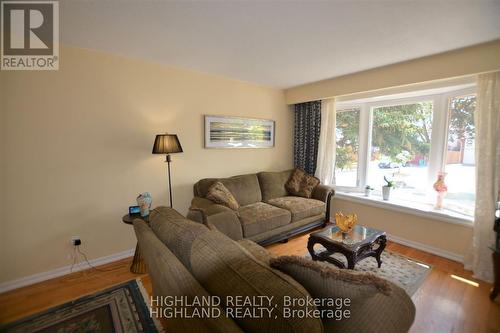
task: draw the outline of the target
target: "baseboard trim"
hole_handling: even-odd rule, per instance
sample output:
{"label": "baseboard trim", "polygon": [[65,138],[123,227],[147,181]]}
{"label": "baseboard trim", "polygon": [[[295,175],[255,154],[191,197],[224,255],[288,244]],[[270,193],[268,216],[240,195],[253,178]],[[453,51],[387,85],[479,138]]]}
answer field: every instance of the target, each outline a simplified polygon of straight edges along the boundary
{"label": "baseboard trim", "polygon": [[[0,293],[6,292],[15,289],[33,284],[69,274],[71,271],[71,265],[63,267],[14,280],[0,283]],[[456,253],[418,242],[410,240],[394,235],[388,234],[388,239],[391,241],[442,257],[462,263],[464,262],[464,257]],[[134,256],[135,249],[130,249],[110,255],[90,260],[89,261],[92,266],[98,266],[129,257]],[[72,272],[78,272],[90,268],[86,262],[82,262],[72,268]]]}
{"label": "baseboard trim", "polygon": [[[37,283],[65,275],[69,274],[71,272],[78,272],[91,267],[84,261],[76,265],[74,265],[72,271],[70,265],[43,272],[6,282],[0,283],[0,293]],[[93,266],[98,266],[133,256],[136,249],[130,249],[106,256],[93,259],[88,262]]]}
{"label": "baseboard trim", "polygon": [[429,245],[414,241],[402,238],[394,235],[388,234],[387,236],[390,241],[404,245],[426,252],[442,257],[455,261],[462,263],[464,262],[464,256],[450,251],[445,250]]}

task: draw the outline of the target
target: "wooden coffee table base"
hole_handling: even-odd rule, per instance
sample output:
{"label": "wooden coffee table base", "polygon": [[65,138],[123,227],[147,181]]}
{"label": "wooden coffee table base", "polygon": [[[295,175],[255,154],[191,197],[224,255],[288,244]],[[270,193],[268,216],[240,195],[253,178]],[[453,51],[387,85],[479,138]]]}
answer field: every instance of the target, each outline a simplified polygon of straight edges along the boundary
{"label": "wooden coffee table base", "polygon": [[[333,254],[340,253],[346,257],[348,265],[347,266],[348,269],[354,269],[356,263],[368,257],[376,257],[379,269],[382,263],[381,259],[381,255],[386,246],[386,235],[384,234],[379,236],[372,242],[362,246],[355,250],[350,249],[341,245],[337,245],[336,243],[327,241],[323,238],[310,236],[307,247],[312,259],[316,261],[326,261],[335,265],[340,268],[346,268],[344,263],[332,257]],[[318,253],[314,249],[314,245],[321,244],[326,250]],[[375,244],[379,245],[374,249]]]}

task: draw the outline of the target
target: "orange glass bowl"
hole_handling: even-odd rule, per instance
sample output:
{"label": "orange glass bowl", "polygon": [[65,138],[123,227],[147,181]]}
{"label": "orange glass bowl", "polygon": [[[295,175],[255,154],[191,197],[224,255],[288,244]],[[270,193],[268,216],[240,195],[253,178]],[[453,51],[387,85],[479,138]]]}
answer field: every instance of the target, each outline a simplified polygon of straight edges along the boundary
{"label": "orange glass bowl", "polygon": [[356,214],[349,214],[345,215],[341,212],[337,212],[339,213],[335,213],[335,221],[340,230],[345,233],[351,231],[354,226],[357,222],[358,218]]}

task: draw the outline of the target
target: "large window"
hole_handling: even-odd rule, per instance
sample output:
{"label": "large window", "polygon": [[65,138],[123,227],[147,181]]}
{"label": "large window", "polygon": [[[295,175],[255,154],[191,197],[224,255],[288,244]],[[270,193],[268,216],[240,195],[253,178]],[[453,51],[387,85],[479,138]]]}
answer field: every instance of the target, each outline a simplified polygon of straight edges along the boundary
{"label": "large window", "polygon": [[400,95],[374,98],[349,102],[339,102],[336,120],[336,139],[337,143],[335,173],[335,183],[340,192],[353,191],[362,192],[365,186],[373,187],[375,196],[380,195],[385,178],[394,182],[396,187],[391,195],[391,199],[413,203],[432,205],[436,196],[432,186],[439,172],[445,172],[448,191],[445,201],[445,208],[472,217],[475,197],[474,125],[475,96],[473,87],[456,89],[451,88],[441,89],[437,93],[418,96],[418,92],[412,92],[410,98]]}

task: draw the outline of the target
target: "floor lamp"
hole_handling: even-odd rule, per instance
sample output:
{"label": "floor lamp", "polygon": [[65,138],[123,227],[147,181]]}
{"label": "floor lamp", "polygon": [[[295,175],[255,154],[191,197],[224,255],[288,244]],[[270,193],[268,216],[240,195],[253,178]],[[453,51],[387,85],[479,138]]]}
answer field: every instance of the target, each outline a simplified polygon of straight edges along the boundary
{"label": "floor lamp", "polygon": [[175,153],[179,153],[183,152],[182,148],[177,135],[173,134],[158,134],[155,139],[152,152],[154,154],[166,154],[165,162],[167,163],[169,192],[170,205],[171,209],[173,207],[172,198],[171,173],[170,162],[171,164],[171,158],[170,154]]}

